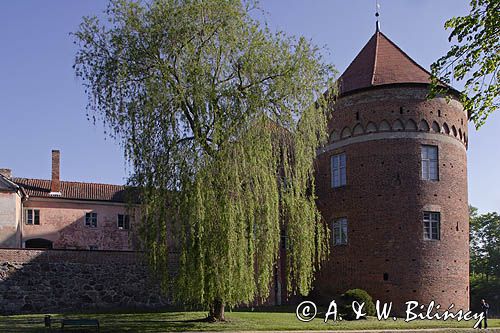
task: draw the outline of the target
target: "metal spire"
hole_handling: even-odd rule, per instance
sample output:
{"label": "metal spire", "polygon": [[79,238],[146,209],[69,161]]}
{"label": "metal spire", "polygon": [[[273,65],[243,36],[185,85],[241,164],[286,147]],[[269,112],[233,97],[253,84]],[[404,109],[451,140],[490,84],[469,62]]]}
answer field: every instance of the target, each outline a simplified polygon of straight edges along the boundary
{"label": "metal spire", "polygon": [[379,32],[380,30],[380,26],[379,19],[378,19],[380,15],[379,13],[380,5],[378,0],[376,0],[376,14],[375,12],[376,20],[376,32]]}

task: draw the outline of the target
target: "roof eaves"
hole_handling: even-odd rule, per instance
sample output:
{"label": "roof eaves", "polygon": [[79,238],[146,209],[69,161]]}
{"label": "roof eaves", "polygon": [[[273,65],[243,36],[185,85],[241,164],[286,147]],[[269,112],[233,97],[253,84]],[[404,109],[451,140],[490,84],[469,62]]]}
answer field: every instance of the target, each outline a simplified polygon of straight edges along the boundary
{"label": "roof eaves", "polygon": [[28,195],[23,188],[23,187],[17,184],[13,181],[7,177],[3,176],[5,175],[0,174],[1,179],[8,184],[14,188],[16,192],[20,192],[23,198],[28,198]]}
{"label": "roof eaves", "polygon": [[[370,90],[379,89],[391,88],[398,87],[429,87],[431,83],[408,82],[399,82],[397,83],[393,83],[383,84],[360,88],[352,90],[339,94],[338,97],[339,98],[345,97],[354,94]],[[458,98],[460,98],[461,94],[459,91],[451,87],[444,87],[446,91],[454,95]]]}

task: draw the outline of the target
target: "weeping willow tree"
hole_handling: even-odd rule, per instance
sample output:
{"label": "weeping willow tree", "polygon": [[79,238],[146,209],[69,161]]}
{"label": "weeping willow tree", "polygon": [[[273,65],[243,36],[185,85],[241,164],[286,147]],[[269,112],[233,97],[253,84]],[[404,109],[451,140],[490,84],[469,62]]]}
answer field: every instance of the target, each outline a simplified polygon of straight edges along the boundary
{"label": "weeping willow tree", "polygon": [[105,13],[108,21],[101,23],[97,17],[85,17],[74,35],[78,49],[74,66],[77,76],[81,78],[89,98],[88,115],[105,124],[109,134],[121,144],[130,167],[130,185],[140,189],[142,206],[141,243],[151,265],[166,289],[171,286],[176,302],[204,306],[213,320],[224,320],[224,307],[264,300],[268,297],[279,255],[280,231],[285,231],[287,238],[286,270],[288,293],[309,293],[315,272],[328,251],[326,231],[315,203],[314,163],[317,148],[326,140],[327,104],[323,91],[329,86],[335,70],[323,62],[319,49],[303,38],[290,37],[281,32],[273,33],[250,15],[256,3],[236,0],[161,0],[144,3],[117,0],[110,3]]}

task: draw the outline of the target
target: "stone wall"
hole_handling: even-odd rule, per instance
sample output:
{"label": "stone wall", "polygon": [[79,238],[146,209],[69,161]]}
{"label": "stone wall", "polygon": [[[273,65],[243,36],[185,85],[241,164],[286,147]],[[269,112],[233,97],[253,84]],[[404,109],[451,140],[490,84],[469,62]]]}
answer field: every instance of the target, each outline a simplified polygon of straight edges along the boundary
{"label": "stone wall", "polygon": [[132,252],[104,251],[50,250],[0,249],[0,314],[87,311],[110,309],[124,309],[139,308],[156,309],[166,307],[169,303],[168,299],[161,295],[158,285],[149,277],[148,270],[138,253]]}

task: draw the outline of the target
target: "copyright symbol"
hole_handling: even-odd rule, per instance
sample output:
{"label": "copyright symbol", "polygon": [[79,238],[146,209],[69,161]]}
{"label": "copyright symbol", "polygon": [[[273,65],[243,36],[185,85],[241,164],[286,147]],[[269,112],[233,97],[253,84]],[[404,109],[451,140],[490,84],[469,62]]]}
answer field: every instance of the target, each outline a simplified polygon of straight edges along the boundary
{"label": "copyright symbol", "polygon": [[299,321],[306,322],[310,321],[314,319],[317,313],[317,309],[315,303],[310,301],[304,301],[297,306],[296,311],[296,316]]}

